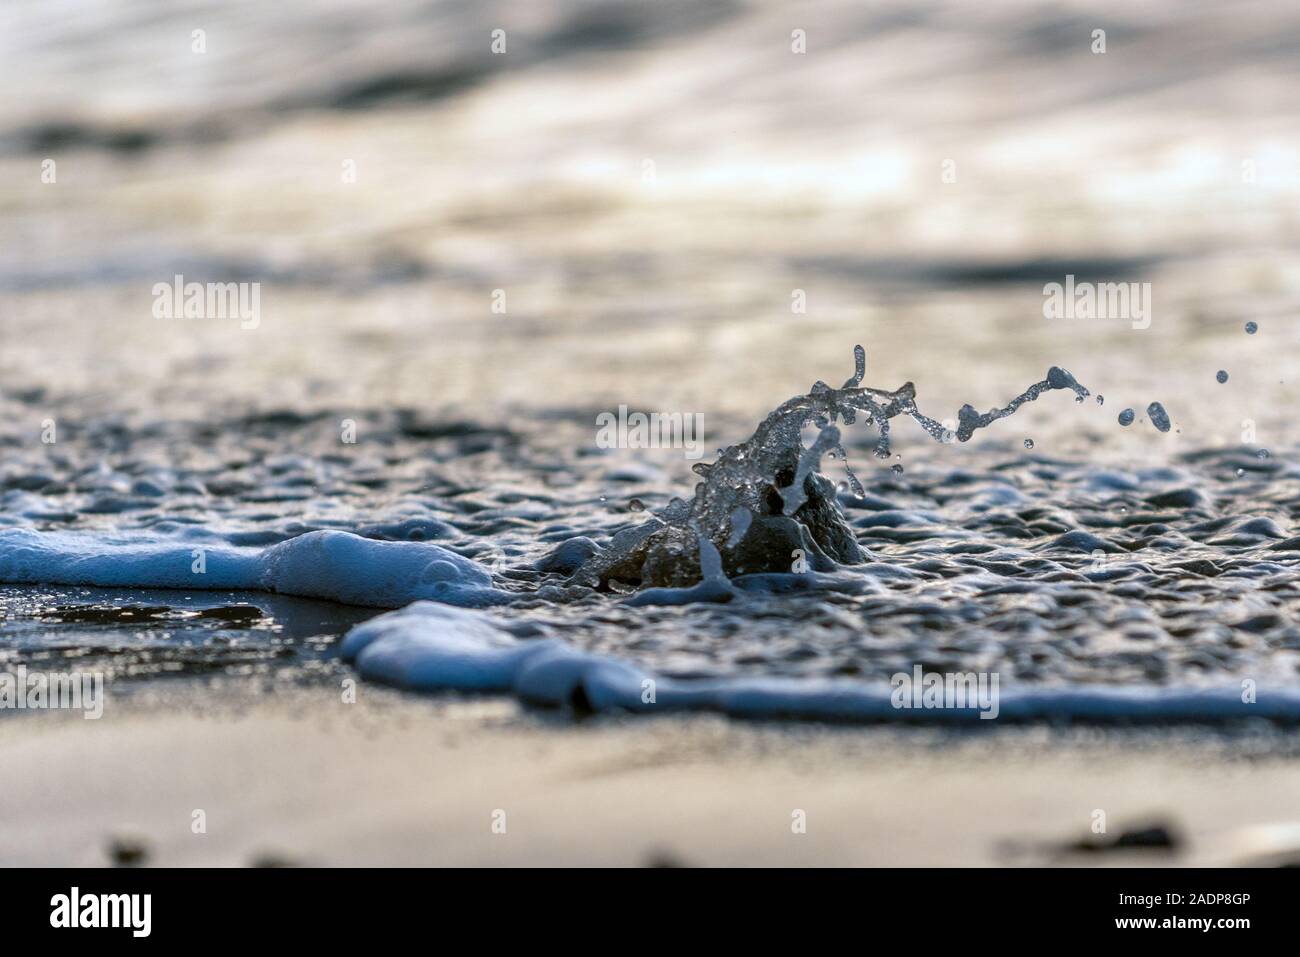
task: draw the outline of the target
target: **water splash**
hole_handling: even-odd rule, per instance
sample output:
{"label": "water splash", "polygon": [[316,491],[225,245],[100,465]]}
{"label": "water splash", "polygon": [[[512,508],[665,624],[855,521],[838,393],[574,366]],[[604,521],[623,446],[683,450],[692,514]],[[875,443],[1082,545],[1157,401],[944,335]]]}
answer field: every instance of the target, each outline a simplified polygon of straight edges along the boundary
{"label": "water splash", "polygon": [[[590,558],[577,572],[577,580],[595,587],[688,586],[701,580],[700,555],[705,541],[717,551],[727,575],[789,570],[793,551],[802,549],[816,571],[832,571],[838,564],[858,564],[865,559],[836,501],[836,485],[820,473],[821,459],[828,455],[844,466],[848,488],[858,497],[866,493],[842,446],[840,425],[853,425],[860,416],[879,431],[874,456],[887,460],[891,449],[891,420],[904,415],[914,419],[936,442],[968,441],[973,434],[1052,390],[1070,390],[1081,403],[1091,392],[1058,366],[1003,406],[981,413],[967,403],[958,411],[955,431],[925,414],[916,406],[914,385],[910,381],[893,391],[863,387],[866,352],[860,344],[854,347],[855,373],[838,390],[818,380],[807,394],[792,398],[770,413],[748,440],[720,451],[716,461],[693,466],[701,477],[692,500],[674,499],[646,524],[617,533],[608,548]],[[820,430],[812,444],[805,448],[801,436],[808,425]]]}
{"label": "water splash", "polygon": [[1160,402],[1155,401],[1148,404],[1147,413],[1149,419],[1155,428],[1162,433],[1170,432],[1171,422],[1168,414]]}

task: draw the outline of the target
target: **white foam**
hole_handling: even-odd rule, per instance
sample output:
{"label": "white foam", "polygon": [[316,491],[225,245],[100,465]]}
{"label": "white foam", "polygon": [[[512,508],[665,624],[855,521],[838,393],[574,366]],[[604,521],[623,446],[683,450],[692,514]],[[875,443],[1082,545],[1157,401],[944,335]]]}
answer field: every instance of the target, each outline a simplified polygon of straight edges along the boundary
{"label": "white foam", "polygon": [[585,653],[557,639],[519,640],[510,631],[519,627],[487,612],[422,602],[363,623],[350,631],[343,645],[343,658],[354,661],[361,676],[411,690],[510,693],[529,703],[553,707],[579,705],[593,710],[650,713],[713,711],[744,718],[786,718],[850,722],[895,721],[993,725],[1000,721],[1075,720],[1137,722],[1218,721],[1239,718],[1262,718],[1286,722],[1300,721],[1300,690],[1261,689],[1257,703],[1243,704],[1239,688],[1137,688],[1085,686],[1002,688],[997,721],[981,721],[979,708],[896,709],[888,682],[772,677],[679,680],[658,676],[621,659]]}
{"label": "white foam", "polygon": [[509,595],[493,588],[490,575],[474,562],[433,543],[377,541],[341,531],[313,531],[265,548],[234,546],[200,532],[189,539],[154,535],[59,532],[12,529],[0,531],[0,583],[160,588],[260,590],[373,607],[395,608],[424,599],[468,606],[485,606],[509,601]]}

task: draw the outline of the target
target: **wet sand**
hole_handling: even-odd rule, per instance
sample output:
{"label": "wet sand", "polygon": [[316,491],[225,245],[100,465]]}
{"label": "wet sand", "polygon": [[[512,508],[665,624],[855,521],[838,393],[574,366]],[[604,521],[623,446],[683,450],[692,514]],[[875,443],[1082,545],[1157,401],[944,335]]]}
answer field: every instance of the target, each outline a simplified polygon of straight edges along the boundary
{"label": "wet sand", "polygon": [[[111,701],[111,721],[44,715],[0,721],[0,762],[14,770],[0,795],[0,865],[106,865],[113,842],[143,844],[146,864],[236,866],[275,862],[317,865],[1018,865],[1231,865],[1266,861],[1268,852],[1300,857],[1300,835],[1267,828],[1296,822],[1300,766],[1281,756],[1276,735],[1246,732],[1220,739],[1210,736],[1031,731],[941,739],[926,732],[753,725],[708,718],[572,723],[491,700],[433,701],[363,687],[354,706],[318,690],[276,699],[187,691],[183,707],[162,693]],[[1107,812],[1107,838],[1157,822],[1169,827],[1177,847],[1067,854],[1057,846],[1087,838],[1095,809]],[[206,812],[206,834],[191,833],[194,810]],[[806,834],[792,833],[795,811],[806,812]],[[493,832],[496,811],[505,811],[505,834]]]}

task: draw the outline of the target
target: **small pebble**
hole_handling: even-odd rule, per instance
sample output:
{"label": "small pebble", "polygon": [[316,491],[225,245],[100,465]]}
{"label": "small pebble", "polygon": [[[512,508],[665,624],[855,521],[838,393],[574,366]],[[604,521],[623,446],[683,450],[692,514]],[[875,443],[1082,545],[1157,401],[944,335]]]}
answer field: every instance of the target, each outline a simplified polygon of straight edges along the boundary
{"label": "small pebble", "polygon": [[130,836],[120,836],[111,839],[108,851],[110,859],[113,865],[119,867],[133,867],[144,863],[149,857],[148,847],[143,839]]}

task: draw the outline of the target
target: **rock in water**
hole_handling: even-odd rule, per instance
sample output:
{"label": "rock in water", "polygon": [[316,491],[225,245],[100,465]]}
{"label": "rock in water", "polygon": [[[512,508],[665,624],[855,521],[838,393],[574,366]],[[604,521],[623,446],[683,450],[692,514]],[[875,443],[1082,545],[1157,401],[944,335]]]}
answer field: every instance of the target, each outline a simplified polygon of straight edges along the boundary
{"label": "rock in water", "polygon": [[[859,564],[865,558],[836,500],[836,485],[819,472],[824,454],[844,463],[848,485],[855,495],[865,491],[847,461],[836,423],[853,424],[860,413],[880,431],[874,454],[884,460],[890,453],[890,420],[904,414],[916,420],[936,442],[967,441],[973,434],[1049,390],[1072,390],[1080,402],[1091,393],[1062,368],[1052,366],[1044,380],[1034,384],[1005,406],[981,414],[968,404],[959,411],[956,433],[919,411],[915,404],[915,388],[910,382],[893,391],[862,387],[866,353],[860,345],[855,347],[855,374],[839,390],[817,381],[808,394],[792,398],[772,412],[748,440],[723,450],[714,462],[693,466],[702,478],[690,503],[677,498],[645,524],[619,532],[609,546],[585,562],[575,574],[576,581],[604,589],[614,582],[624,586],[686,587],[701,581],[700,536],[718,549],[726,576],[765,572],[789,572],[796,549],[809,556],[816,570],[832,570],[836,564]],[[804,447],[801,433],[810,424],[821,430],[811,446]]]}

